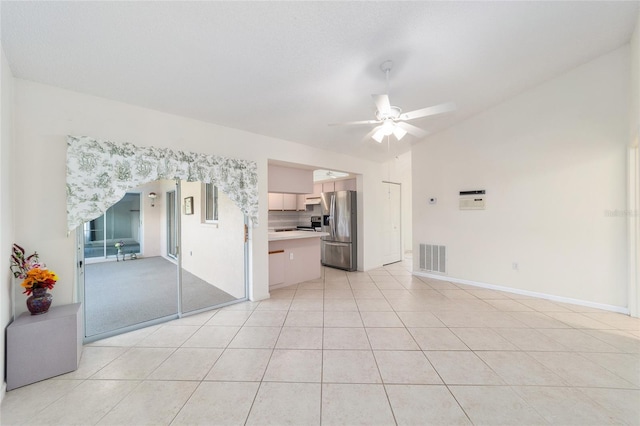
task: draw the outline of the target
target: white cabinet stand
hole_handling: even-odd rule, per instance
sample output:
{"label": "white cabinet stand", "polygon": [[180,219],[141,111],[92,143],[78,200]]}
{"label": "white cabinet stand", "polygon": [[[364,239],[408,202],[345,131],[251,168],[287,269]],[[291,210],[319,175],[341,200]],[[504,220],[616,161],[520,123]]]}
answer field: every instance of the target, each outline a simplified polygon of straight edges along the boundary
{"label": "white cabinet stand", "polygon": [[47,313],[39,315],[32,315],[28,312],[22,314],[6,328],[7,372],[7,391],[26,385],[76,370],[81,357],[83,337],[83,325],[81,303],[51,307]]}

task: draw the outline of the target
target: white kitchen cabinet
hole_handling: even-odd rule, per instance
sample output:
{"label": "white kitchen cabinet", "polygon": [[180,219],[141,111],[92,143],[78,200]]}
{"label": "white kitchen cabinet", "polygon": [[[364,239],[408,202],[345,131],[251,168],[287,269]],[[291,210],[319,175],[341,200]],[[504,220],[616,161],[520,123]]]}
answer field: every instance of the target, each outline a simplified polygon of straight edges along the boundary
{"label": "white kitchen cabinet", "polygon": [[299,194],[301,195],[297,195],[297,205],[296,210],[301,211],[306,211],[306,195],[304,194]]}
{"label": "white kitchen cabinet", "polygon": [[270,289],[281,287],[317,279],[321,276],[321,247],[320,236],[314,235],[320,233],[307,232],[303,232],[304,236],[297,238],[271,239],[274,238],[280,238],[280,234],[288,234],[285,232],[274,233],[276,237],[270,237],[269,246],[269,285]]}
{"label": "white kitchen cabinet", "polygon": [[322,184],[322,192],[330,192],[347,190],[351,190],[356,191],[356,179],[354,178],[352,179],[348,179],[326,182]]}
{"label": "white kitchen cabinet", "polygon": [[282,194],[283,196],[283,210],[288,211],[296,211],[297,209],[297,195],[295,194]]}
{"label": "white kitchen cabinet", "polygon": [[268,196],[268,209],[271,210],[278,211],[282,211],[284,208],[284,194],[280,193],[269,193]]}
{"label": "white kitchen cabinet", "polygon": [[283,284],[285,280],[285,250],[280,249],[278,250],[269,251],[269,287],[273,286]]}
{"label": "white kitchen cabinet", "polygon": [[302,211],[306,210],[305,202],[306,198],[304,194],[294,194],[272,193],[268,193],[269,197],[268,208],[271,211]]}

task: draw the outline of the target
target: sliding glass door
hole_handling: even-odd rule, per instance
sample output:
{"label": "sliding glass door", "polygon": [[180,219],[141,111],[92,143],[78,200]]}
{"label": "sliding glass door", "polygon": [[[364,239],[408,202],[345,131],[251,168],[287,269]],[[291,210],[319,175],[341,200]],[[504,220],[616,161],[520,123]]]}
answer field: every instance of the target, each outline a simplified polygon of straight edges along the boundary
{"label": "sliding glass door", "polygon": [[85,257],[91,260],[85,265],[84,279],[85,341],[89,342],[160,322],[237,302],[246,299],[246,264],[245,215],[224,193],[213,186],[197,182],[162,180],[144,185],[129,193],[98,219],[85,223],[83,239]]}

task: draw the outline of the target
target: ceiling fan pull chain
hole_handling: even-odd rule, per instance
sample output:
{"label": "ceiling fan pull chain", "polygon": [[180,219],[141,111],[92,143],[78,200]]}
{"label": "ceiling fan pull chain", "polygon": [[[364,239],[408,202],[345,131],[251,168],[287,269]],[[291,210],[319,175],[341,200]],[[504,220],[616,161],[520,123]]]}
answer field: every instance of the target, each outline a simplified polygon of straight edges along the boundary
{"label": "ceiling fan pull chain", "polygon": [[386,92],[388,96],[390,92],[389,74],[391,70],[387,69],[385,75],[386,73]]}

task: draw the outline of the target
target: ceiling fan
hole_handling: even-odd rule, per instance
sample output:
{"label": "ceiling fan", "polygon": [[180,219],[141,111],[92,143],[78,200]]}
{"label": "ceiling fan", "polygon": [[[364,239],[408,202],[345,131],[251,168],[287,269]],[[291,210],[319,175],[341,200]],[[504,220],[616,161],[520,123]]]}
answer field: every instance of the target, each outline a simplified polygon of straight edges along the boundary
{"label": "ceiling fan", "polygon": [[332,124],[330,125],[355,125],[378,124],[365,137],[364,139],[371,137],[379,143],[383,142],[384,137],[393,134],[397,140],[400,140],[408,133],[418,138],[426,136],[428,132],[407,122],[411,120],[452,111],[456,109],[455,103],[446,103],[420,109],[404,113],[401,108],[391,105],[388,94],[389,92],[389,74],[394,63],[390,60],[386,60],[380,66],[381,70],[386,74],[387,94],[377,95],[372,95],[376,107],[375,120],[366,120]]}

